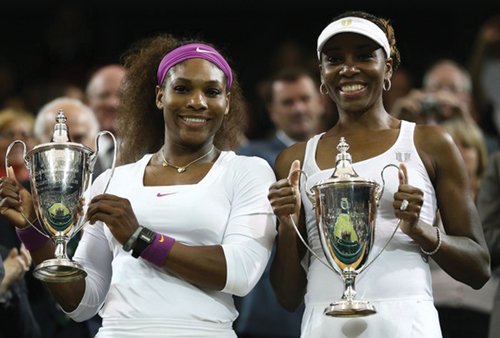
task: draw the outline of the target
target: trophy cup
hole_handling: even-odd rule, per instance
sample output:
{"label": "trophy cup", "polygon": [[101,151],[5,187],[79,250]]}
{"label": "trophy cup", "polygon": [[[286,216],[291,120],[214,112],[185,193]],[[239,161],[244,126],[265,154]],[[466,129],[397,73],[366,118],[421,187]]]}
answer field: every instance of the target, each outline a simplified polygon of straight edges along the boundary
{"label": "trophy cup", "polygon": [[106,191],[114,172],[116,157],[116,139],[110,131],[102,131],[95,137],[96,152],[81,144],[70,142],[64,111],[60,110],[56,118],[52,141],[35,147],[26,154],[26,144],[20,140],[12,141],[7,150],[5,164],[8,173],[8,157],[13,146],[17,143],[21,143],[24,148],[24,161],[29,173],[34,206],[41,229],[34,225],[23,215],[29,224],[40,233],[54,242],[55,246],[55,258],[47,260],[36,266],[33,273],[35,277],[45,282],[60,283],[76,281],[85,278],[87,274],[82,266],[67,257],[67,243],[83,228],[85,216],[83,211],[82,200],[84,193],[90,188],[92,175],[98,154],[98,141],[102,135],[107,134],[112,138],[115,148],[110,177],[104,191]]}
{"label": "trophy cup", "polygon": [[[387,167],[394,167],[399,170],[406,184],[406,179],[402,170],[397,165],[389,164],[382,169],[381,175],[383,183],[382,187],[374,180],[359,177],[352,167],[351,155],[347,152],[349,146],[342,137],[337,147],[340,153],[336,156],[336,167],[332,175],[329,179],[317,183],[306,193],[312,204],[315,212],[317,227],[322,248],[328,263],[324,262],[307,244],[294,224],[295,229],[306,248],[322,263],[342,278],[344,285],[344,291],[341,300],[332,303],[324,311],[325,315],[337,317],[359,317],[377,313],[375,307],[367,301],[356,299],[355,282],[356,276],[364,271],[384,250],[394,236],[400,224],[398,224],[388,241],[376,256],[368,263],[368,259],[374,242],[375,235],[377,207],[384,190],[385,184],[383,173]],[[305,172],[299,169],[294,171],[305,175],[306,185],[308,177]]]}

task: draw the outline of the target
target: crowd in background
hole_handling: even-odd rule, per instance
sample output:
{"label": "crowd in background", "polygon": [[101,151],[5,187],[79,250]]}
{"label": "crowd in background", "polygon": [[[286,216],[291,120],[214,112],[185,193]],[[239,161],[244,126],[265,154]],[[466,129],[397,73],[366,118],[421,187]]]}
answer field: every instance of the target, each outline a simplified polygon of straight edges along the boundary
{"label": "crowd in background", "polygon": [[[500,151],[500,17],[493,14],[478,27],[469,27],[475,36],[473,45],[461,55],[442,55],[438,51],[432,59],[432,51],[421,46],[428,65],[418,73],[403,64],[392,76],[391,88],[384,93],[384,107],[393,116],[420,124],[427,123],[438,124],[447,130],[459,148],[469,175],[472,194],[478,203],[483,203],[481,216],[488,227],[493,270],[500,265],[495,233],[500,231],[499,225],[489,222],[495,214],[500,220],[500,210],[486,207],[496,196],[488,196],[481,188],[491,158]],[[54,116],[42,118],[42,114],[54,100],[67,99],[71,138],[94,149],[93,141],[98,130],[109,130],[116,133],[115,125],[119,106],[119,85],[124,71],[119,65],[121,55],[117,51],[114,59],[99,60],[99,50],[93,50],[96,56],[93,62],[79,59],[92,39],[81,26],[85,24],[75,11],[61,11],[52,19],[50,27],[39,27],[46,32],[48,56],[34,56],[21,68],[12,65],[17,61],[0,54],[0,175],[6,176],[4,166],[7,147],[16,138],[25,141],[29,148],[49,140]],[[302,136],[293,135],[279,121],[295,118],[293,108],[279,118],[272,108],[273,77],[281,71],[300,69],[309,74],[321,107],[310,131],[304,134],[306,138],[330,128],[337,120],[336,107],[328,100],[324,100],[320,92],[316,55],[313,48],[307,52],[299,41],[287,40],[275,41],[272,56],[267,60],[252,60],[256,63],[269,63],[262,68],[271,70],[253,78],[249,74],[243,93],[247,100],[247,132],[240,136],[241,153],[253,141],[271,139],[280,129],[290,143],[301,141]],[[0,232],[0,247],[7,274],[0,289],[0,308],[13,305],[13,297],[20,297],[17,304],[21,318],[19,326],[25,337],[77,337],[75,331],[82,337],[91,337],[99,325],[99,317],[86,323],[74,323],[61,311],[39,282],[33,279],[30,272],[26,273],[31,261],[15,235],[2,228]],[[443,275],[437,266],[433,271],[433,286],[444,337],[460,337],[467,326],[477,337],[488,337],[488,328],[499,324],[500,318],[500,299],[498,292],[498,272],[483,289],[476,291]],[[22,160],[22,153],[20,147],[12,151],[9,160],[19,180],[28,184],[28,173]],[[50,82],[25,82],[30,71],[37,69],[37,63],[44,63]],[[109,157],[104,157],[96,170],[96,175],[110,166]],[[237,332],[243,337],[257,337],[245,332]],[[299,337],[298,332],[285,337]],[[103,149],[108,150],[112,145],[106,144]],[[245,327],[244,323],[236,321],[237,325]],[[262,337],[281,337],[277,334]],[[300,113],[307,117],[309,111]],[[233,48],[230,42],[226,49]],[[282,325],[281,320],[274,325]],[[398,21],[397,26],[405,25]]]}

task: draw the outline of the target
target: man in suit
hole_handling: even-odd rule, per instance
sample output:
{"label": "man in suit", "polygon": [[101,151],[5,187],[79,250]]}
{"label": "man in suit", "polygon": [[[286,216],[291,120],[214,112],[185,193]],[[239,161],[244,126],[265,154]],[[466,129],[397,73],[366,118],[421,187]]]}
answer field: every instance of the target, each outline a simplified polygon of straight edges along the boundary
{"label": "man in suit", "polygon": [[[305,141],[315,134],[323,129],[320,125],[321,117],[325,110],[318,87],[313,78],[307,71],[300,69],[286,69],[277,73],[270,81],[265,99],[271,121],[275,126],[275,133],[268,139],[250,141],[239,149],[238,154],[262,157],[273,167],[276,158],[281,151],[299,141]],[[269,279],[270,267],[271,263],[269,263],[261,279],[253,290],[244,298],[235,297],[236,306],[240,314],[234,325],[235,330],[239,338],[254,338],[258,337],[275,338],[298,338],[300,334],[300,328],[304,306],[292,313],[288,312],[279,305],[276,299]]]}
{"label": "man in suit", "polygon": [[[478,210],[482,223],[491,258],[491,267],[493,272],[496,276],[500,277],[500,183],[500,150],[489,156],[487,166],[483,178],[480,190],[479,191],[477,204]],[[493,310],[490,317],[489,338],[495,338],[500,337],[500,286],[499,284],[494,300]]]}
{"label": "man in suit", "polygon": [[238,153],[243,155],[258,156],[267,160],[272,167],[277,156],[284,149],[299,141],[305,141],[318,132],[325,129],[319,125],[325,108],[315,80],[306,70],[293,68],[283,70],[274,75],[268,83],[266,93],[264,98],[270,119],[275,127],[275,132],[270,138],[259,140],[252,140],[241,146]]}

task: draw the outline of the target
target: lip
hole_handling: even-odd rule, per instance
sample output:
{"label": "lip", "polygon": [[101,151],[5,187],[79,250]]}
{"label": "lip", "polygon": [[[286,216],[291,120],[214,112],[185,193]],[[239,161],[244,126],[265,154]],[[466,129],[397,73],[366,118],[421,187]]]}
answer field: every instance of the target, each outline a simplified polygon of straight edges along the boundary
{"label": "lip", "polygon": [[200,128],[205,126],[213,119],[205,116],[180,115],[179,118],[182,122],[185,125],[192,128]]}
{"label": "lip", "polygon": [[[367,86],[365,83],[359,82],[346,82],[344,83],[340,83],[338,87],[338,89],[341,95],[346,97],[350,97],[357,96],[361,94],[366,90]],[[345,87],[351,87],[351,89],[354,89],[351,91],[343,91],[342,88]],[[352,88],[353,87],[359,87],[359,89],[356,89]]]}

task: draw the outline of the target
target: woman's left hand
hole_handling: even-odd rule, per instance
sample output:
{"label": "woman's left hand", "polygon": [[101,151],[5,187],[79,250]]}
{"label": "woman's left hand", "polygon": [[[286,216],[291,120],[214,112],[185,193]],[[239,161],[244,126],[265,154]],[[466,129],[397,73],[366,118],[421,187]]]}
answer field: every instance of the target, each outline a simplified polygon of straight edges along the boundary
{"label": "woman's left hand", "polygon": [[398,191],[394,195],[394,200],[393,205],[396,217],[402,220],[400,227],[404,233],[411,236],[412,232],[418,224],[420,214],[424,199],[423,196],[423,191],[415,187],[408,184],[409,180],[407,170],[404,164],[400,165],[406,178],[406,182],[405,184],[400,173],[399,178],[400,183]]}
{"label": "woman's left hand", "polygon": [[104,222],[110,230],[113,235],[118,242],[123,245],[130,237],[139,224],[133,211],[129,200],[108,194],[95,196],[90,203],[87,212],[87,220],[92,224],[98,221]]}

